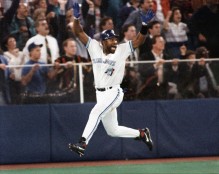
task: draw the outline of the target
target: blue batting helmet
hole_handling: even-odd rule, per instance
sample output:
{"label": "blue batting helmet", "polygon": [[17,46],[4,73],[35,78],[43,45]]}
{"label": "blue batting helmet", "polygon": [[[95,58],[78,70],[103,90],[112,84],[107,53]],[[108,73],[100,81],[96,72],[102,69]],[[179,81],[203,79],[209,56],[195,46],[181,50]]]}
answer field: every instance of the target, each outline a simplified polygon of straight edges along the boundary
{"label": "blue batting helmet", "polygon": [[115,34],[114,30],[104,30],[101,34],[100,36],[101,40],[105,40],[110,39],[115,37],[118,38],[119,36]]}

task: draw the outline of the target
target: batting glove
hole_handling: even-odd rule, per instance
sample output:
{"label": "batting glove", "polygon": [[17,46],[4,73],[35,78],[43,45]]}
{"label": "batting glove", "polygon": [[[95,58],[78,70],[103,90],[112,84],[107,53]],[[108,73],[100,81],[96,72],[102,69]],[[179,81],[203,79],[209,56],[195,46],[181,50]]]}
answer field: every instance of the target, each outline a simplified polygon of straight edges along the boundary
{"label": "batting glove", "polygon": [[79,19],[80,15],[80,8],[78,3],[74,3],[73,6],[73,14],[76,19]]}
{"label": "batting glove", "polygon": [[155,14],[153,11],[154,10],[149,9],[145,15],[141,12],[140,11],[141,18],[143,25],[146,25],[154,18]]}

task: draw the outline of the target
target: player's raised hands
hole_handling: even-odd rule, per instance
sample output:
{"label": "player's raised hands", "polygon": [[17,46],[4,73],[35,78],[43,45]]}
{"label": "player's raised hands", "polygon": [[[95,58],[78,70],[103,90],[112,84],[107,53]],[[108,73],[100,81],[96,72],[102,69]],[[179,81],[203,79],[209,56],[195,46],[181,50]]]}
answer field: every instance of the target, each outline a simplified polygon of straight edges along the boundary
{"label": "player's raised hands", "polygon": [[142,14],[144,13],[140,12],[142,22],[145,24],[147,24],[154,18],[155,14],[153,11],[154,10],[149,9],[146,14]]}
{"label": "player's raised hands", "polygon": [[80,8],[78,3],[74,3],[73,6],[73,14],[76,19],[78,19],[80,16]]}

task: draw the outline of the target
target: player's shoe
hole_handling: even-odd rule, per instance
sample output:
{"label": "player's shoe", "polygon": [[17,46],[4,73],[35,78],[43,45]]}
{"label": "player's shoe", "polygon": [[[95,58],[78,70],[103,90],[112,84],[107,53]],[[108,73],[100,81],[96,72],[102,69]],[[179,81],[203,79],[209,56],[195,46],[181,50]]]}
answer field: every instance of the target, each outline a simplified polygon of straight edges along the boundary
{"label": "player's shoe", "polygon": [[153,148],[153,142],[151,138],[150,132],[148,128],[146,128],[144,129],[138,130],[140,131],[140,135],[137,139],[136,137],[136,140],[142,140],[148,147],[151,152]]}
{"label": "player's shoe", "polygon": [[81,141],[80,139],[79,143],[74,144],[70,143],[69,146],[69,148],[70,150],[76,152],[81,158],[83,156],[85,151],[86,145],[85,139],[81,138]]}

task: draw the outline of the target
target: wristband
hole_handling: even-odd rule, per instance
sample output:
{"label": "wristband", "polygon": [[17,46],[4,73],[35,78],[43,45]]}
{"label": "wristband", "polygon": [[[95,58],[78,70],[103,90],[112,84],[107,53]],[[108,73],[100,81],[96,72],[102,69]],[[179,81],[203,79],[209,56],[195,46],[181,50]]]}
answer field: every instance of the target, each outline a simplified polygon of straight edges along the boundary
{"label": "wristband", "polygon": [[140,32],[142,35],[146,35],[148,30],[148,29],[147,25],[142,25],[141,28]]}

